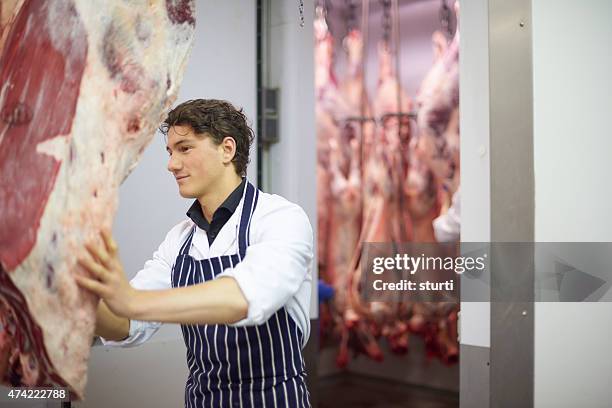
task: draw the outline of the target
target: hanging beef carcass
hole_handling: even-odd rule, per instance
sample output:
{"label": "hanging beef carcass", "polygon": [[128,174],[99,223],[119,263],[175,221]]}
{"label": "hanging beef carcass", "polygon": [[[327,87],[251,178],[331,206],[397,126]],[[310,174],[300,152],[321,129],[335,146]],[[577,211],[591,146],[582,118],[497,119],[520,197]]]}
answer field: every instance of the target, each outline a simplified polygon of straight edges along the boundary
{"label": "hanging beef carcass", "polygon": [[[347,52],[347,64],[343,79],[340,86],[340,90],[347,104],[347,116],[343,122],[346,135],[350,138],[356,137],[360,144],[360,153],[362,157],[367,157],[371,149],[375,127],[375,122],[372,117],[372,111],[369,97],[365,88],[363,68],[364,63],[363,56],[363,52],[364,42],[361,31],[353,28],[343,40],[343,45]],[[350,141],[343,149],[343,153],[350,154]]]}
{"label": "hanging beef carcass", "polygon": [[410,240],[411,236],[410,220],[406,218],[402,202],[402,181],[406,168],[406,153],[410,138],[410,127],[407,121],[407,116],[411,108],[411,100],[400,86],[393,64],[393,57],[387,44],[382,43],[379,47],[379,77],[377,93],[373,105],[373,111],[380,124],[376,131],[371,151],[366,157],[363,170],[364,180],[365,202],[363,232],[362,237],[365,242],[405,242]]}
{"label": "hanging beef carcass", "polygon": [[[439,56],[421,84],[417,98],[418,115],[417,119],[418,135],[415,150],[417,162],[425,164],[431,171],[436,184],[440,216],[431,220],[436,241],[458,241],[459,235],[459,117],[459,29],[448,47],[441,45],[441,35],[433,34],[434,54]],[[422,315],[415,314],[410,323],[424,332],[427,348],[430,354],[439,356],[443,362],[454,363],[458,357],[456,325],[458,306],[455,302],[428,307],[418,304],[419,311]],[[412,195],[418,190],[413,187],[418,185],[418,180],[412,179],[407,184],[412,183]],[[459,6],[457,1],[454,8],[458,16]]]}
{"label": "hanging beef carcass", "polygon": [[[418,147],[419,138],[417,133],[417,137],[411,139],[408,156],[409,168],[404,185],[404,192],[406,199],[407,206],[413,226],[414,236],[414,241],[419,242],[436,242],[434,231],[433,224],[434,219],[439,215],[440,211],[438,192],[438,181],[434,176],[432,171],[421,156]],[[448,47],[448,43],[443,33],[436,30],[432,36],[432,49],[434,66],[445,54]]]}
{"label": "hanging beef carcass", "polygon": [[[459,181],[459,50],[459,30],[457,29],[452,42],[433,66],[421,84],[417,98],[418,115],[417,119],[418,131],[418,141],[417,150],[420,157],[432,171],[440,187],[440,193],[443,198],[443,213],[450,203],[450,199],[458,187]],[[458,12],[458,2],[455,7]]]}
{"label": "hanging beef carcass", "polygon": [[345,284],[359,235],[361,208],[360,161],[359,141],[363,138],[360,123],[352,120],[362,115],[361,101],[363,88],[361,70],[361,38],[358,32],[353,32],[345,42],[349,56],[349,73],[341,87],[338,86],[333,69],[333,39],[327,28],[323,9],[318,8],[315,23],[315,82],[317,98],[316,112],[317,126],[317,165],[319,269],[321,278],[335,288],[335,295],[333,301],[322,306],[321,313],[322,337],[332,334],[335,338],[345,336],[346,330],[343,320],[345,305]]}
{"label": "hanging beef carcass", "polygon": [[346,116],[337,120],[340,124],[339,139],[330,141],[330,161],[329,166],[331,178],[331,214],[328,253],[328,275],[336,290],[335,304],[337,313],[341,316],[345,310],[344,295],[346,288],[346,278],[350,271],[350,263],[355,254],[361,227],[362,188],[361,183],[361,165],[362,149],[372,137],[373,129],[373,122],[366,119],[370,114],[369,101],[364,87],[362,66],[363,40],[359,30],[353,28],[343,41],[348,57],[347,69],[340,87],[340,91],[346,104],[346,112],[338,112],[338,115],[345,114]]}
{"label": "hanging beef carcass", "polygon": [[[361,157],[367,157],[372,149],[374,129],[372,121],[363,120],[371,114],[368,100],[363,83],[362,60],[362,39],[359,30],[352,30],[343,41],[348,53],[348,69],[340,88],[342,97],[340,104],[334,104],[333,115],[340,127],[328,133],[328,170],[331,199],[328,206],[322,208],[328,218],[328,245],[326,249],[327,256],[323,276],[336,288],[334,300],[329,311],[334,328],[334,333],[341,338],[340,352],[337,361],[340,366],[345,366],[348,361],[348,345],[351,338],[353,345],[376,359],[383,358],[367,320],[356,321],[350,317],[351,310],[347,308],[345,294],[347,290],[347,278],[354,267],[353,263],[356,253],[361,224],[360,220],[362,199],[361,172],[360,165]],[[378,174],[378,181],[385,183],[387,169],[383,165]],[[328,95],[335,95],[335,88],[330,86],[327,90]],[[381,144],[375,148],[380,152],[385,147]],[[345,321],[348,312],[349,320]]]}
{"label": "hanging beef carcass", "polygon": [[[361,260],[359,256],[363,243],[372,242],[399,243],[409,241],[411,233],[411,224],[404,207],[402,185],[407,166],[405,157],[410,138],[410,127],[406,117],[411,108],[411,100],[401,88],[393,66],[393,57],[387,44],[383,43],[379,46],[379,75],[378,90],[374,102],[373,111],[376,117],[381,119],[382,125],[376,132],[368,153],[364,158],[363,176],[364,188],[364,215],[358,251],[353,263],[353,268],[347,287],[349,304],[345,313],[345,322],[351,333],[357,348],[376,360],[382,360],[382,352],[375,338],[383,334],[388,340],[393,351],[406,352],[408,345],[408,325],[401,320],[400,311],[403,305],[395,299],[388,301],[383,299],[365,304],[360,294],[361,274]],[[351,339],[348,335],[342,338],[338,364],[346,364],[348,357],[348,344]]]}
{"label": "hanging beef carcass", "polygon": [[[408,154],[411,137],[411,129],[408,115],[412,109],[412,100],[401,86],[398,74],[394,68],[396,60],[399,56],[391,52],[391,46],[384,42],[379,45],[379,83],[374,105],[374,112],[380,124],[377,143],[384,147],[378,151],[384,159],[389,177],[384,202],[377,204],[385,209],[380,210],[382,219],[392,224],[386,228],[380,228],[381,223],[374,216],[368,221],[379,226],[367,242],[385,242],[398,244],[412,240],[414,236],[413,224],[408,211],[403,192],[403,184],[408,168]],[[370,310],[376,323],[380,328],[380,333],[388,340],[391,350],[398,353],[406,353],[408,346],[408,327],[403,321],[407,307],[406,303],[391,293],[387,302],[371,302]],[[365,169],[366,174],[371,173],[371,167]],[[375,212],[373,205],[368,211]]]}
{"label": "hanging beef carcass", "polygon": [[[336,291],[336,301],[341,302],[341,290],[338,294],[338,282],[335,278],[336,271],[334,264],[338,255],[342,255],[342,243],[334,242],[332,237],[337,235],[338,222],[334,220],[334,212],[343,211],[337,206],[333,211],[334,201],[331,187],[333,182],[331,146],[341,144],[341,131],[338,118],[348,116],[348,105],[340,91],[333,69],[333,38],[330,33],[325,18],[325,10],[321,7],[317,7],[314,25],[315,43],[314,57],[315,61],[315,80],[316,102],[315,106],[317,142],[317,219],[318,231],[317,235],[319,276],[324,281],[333,286]],[[331,334],[338,333],[341,322],[335,300],[329,304],[321,304],[321,334],[322,340]],[[335,152],[333,159],[338,168],[345,167],[346,160],[345,155]],[[342,196],[342,190],[347,184],[343,185],[336,182],[335,194]],[[344,202],[337,203],[340,207]]]}
{"label": "hanging beef carcass", "polygon": [[348,68],[340,87],[341,94],[346,104],[346,112],[336,112],[336,116],[345,115],[337,120],[340,125],[337,138],[330,138],[329,143],[330,153],[329,157],[330,193],[331,199],[327,208],[329,219],[327,257],[325,277],[335,288],[335,295],[331,310],[336,332],[345,337],[346,326],[342,320],[346,308],[345,297],[347,277],[351,270],[351,262],[355,254],[360,233],[362,200],[361,181],[361,142],[372,132],[372,126],[362,120],[365,112],[369,112],[367,97],[363,86],[362,61],[362,50],[363,44],[360,32],[354,28],[343,41],[348,53]]}
{"label": "hanging beef carcass", "polygon": [[330,243],[328,250],[328,259],[326,271],[326,277],[335,289],[335,293],[332,304],[331,313],[334,323],[336,332],[342,335],[346,328],[343,319],[346,303],[345,295],[348,276],[351,270],[351,263],[355,254],[359,237],[359,226],[361,206],[361,188],[359,144],[356,138],[350,141],[351,152],[348,176],[341,171],[339,157],[342,153],[336,140],[332,139],[330,143],[330,167],[331,183],[330,188],[332,199],[330,208],[331,214],[329,237]]}
{"label": "hanging beef carcass", "polygon": [[194,3],[188,0],[159,0],[147,2],[72,0],[10,1],[1,3],[0,96],[0,305],[0,376],[3,383],[15,386],[65,386],[81,399],[86,384],[87,364],[95,321],[97,298],[76,286],[73,275],[85,272],[75,265],[77,258],[83,255],[84,242],[99,238],[100,228],[110,228],[117,206],[119,185],[134,167],[167,109],[175,99],[191,46],[194,29]]}
{"label": "hanging beef carcass", "polygon": [[323,8],[317,7],[316,12],[317,16],[314,22],[315,45],[314,54],[314,72],[316,101],[315,108],[316,130],[317,162],[317,228],[318,260],[320,275],[324,277],[326,267],[329,230],[329,213],[328,208],[330,201],[329,147],[329,140],[338,138],[338,128],[333,115],[334,104],[338,95],[336,79],[333,73],[333,38],[329,32],[325,18],[325,12]]}
{"label": "hanging beef carcass", "polygon": [[349,55],[349,73],[340,90],[333,69],[333,39],[327,28],[324,10],[319,7],[314,25],[315,37],[315,72],[317,139],[317,186],[319,265],[320,276],[335,288],[335,296],[330,305],[323,305],[321,311],[322,327],[343,338],[347,338],[347,330],[343,321],[345,305],[346,277],[349,273],[359,235],[361,208],[360,164],[360,150],[359,141],[363,138],[360,123],[350,119],[363,116],[361,102],[363,89],[361,67],[361,35],[353,31],[345,41]]}
{"label": "hanging beef carcass", "polygon": [[[408,119],[408,114],[413,106],[410,98],[400,85],[398,76],[394,68],[394,58],[389,45],[383,42],[379,44],[378,50],[379,68],[379,76],[377,92],[373,105],[373,111],[380,124],[374,142],[375,148],[365,164],[364,171],[365,186],[366,194],[371,198],[370,202],[366,202],[366,212],[371,213],[380,213],[382,218],[369,220],[370,224],[366,233],[366,239],[371,235],[376,235],[381,241],[368,240],[368,242],[405,242],[410,240],[412,235],[410,220],[407,215],[403,201],[402,184],[407,168],[407,154],[410,141],[410,127]],[[380,206],[380,210],[375,210],[371,206]]]}

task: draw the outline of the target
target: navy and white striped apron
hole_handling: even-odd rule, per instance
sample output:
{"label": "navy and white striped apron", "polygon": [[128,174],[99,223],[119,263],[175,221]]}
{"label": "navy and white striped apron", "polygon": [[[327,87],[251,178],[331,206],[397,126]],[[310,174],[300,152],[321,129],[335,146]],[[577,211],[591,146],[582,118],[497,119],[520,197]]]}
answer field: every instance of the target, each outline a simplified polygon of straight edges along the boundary
{"label": "navy and white striped apron", "polygon": [[[185,389],[185,407],[310,407],[309,396],[305,383],[306,372],[301,353],[302,333],[292,318],[283,307],[261,326],[233,327],[225,325],[181,325],[183,336],[187,349],[186,353],[189,372]],[[236,265],[245,257],[249,243],[250,222],[257,203],[259,191],[247,182],[243,197],[243,203],[238,230],[238,253],[199,260],[192,258],[189,253],[196,226],[194,226],[182,246],[172,271],[172,287],[182,287],[201,283],[213,279],[225,269]]]}

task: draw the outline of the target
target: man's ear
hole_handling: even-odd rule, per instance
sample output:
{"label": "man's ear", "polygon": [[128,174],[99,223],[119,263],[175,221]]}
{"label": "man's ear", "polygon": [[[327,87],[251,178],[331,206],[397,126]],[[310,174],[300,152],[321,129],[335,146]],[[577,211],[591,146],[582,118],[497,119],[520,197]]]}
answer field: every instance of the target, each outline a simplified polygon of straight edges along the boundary
{"label": "man's ear", "polygon": [[223,154],[223,163],[226,164],[232,163],[231,162],[234,157],[236,153],[236,142],[234,138],[230,137],[225,137],[221,143]]}

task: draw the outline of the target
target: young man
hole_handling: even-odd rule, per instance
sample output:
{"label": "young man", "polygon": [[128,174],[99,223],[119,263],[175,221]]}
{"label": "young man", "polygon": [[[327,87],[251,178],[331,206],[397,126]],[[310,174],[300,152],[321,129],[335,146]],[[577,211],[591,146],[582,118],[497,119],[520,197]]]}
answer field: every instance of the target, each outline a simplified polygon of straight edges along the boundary
{"label": "young man", "polygon": [[185,390],[185,406],[310,407],[301,350],[310,335],[309,314],[313,249],[313,236],[309,221],[302,209],[279,196],[260,192],[244,179],[253,134],[242,112],[223,100],[192,100],[178,106],[168,114],[162,129],[167,136],[168,169],[175,176],[181,196],[196,199],[187,213],[189,218],[172,228],[151,260],[128,283],[118,257],[117,247],[108,233],[103,233],[104,246],[87,245],[88,256],[79,261],[91,277],[78,276],[77,283],[102,297],[98,310],[96,333],[108,344],[124,346],[140,344],[149,339],[162,322],[180,323],[187,350],[189,374]]}

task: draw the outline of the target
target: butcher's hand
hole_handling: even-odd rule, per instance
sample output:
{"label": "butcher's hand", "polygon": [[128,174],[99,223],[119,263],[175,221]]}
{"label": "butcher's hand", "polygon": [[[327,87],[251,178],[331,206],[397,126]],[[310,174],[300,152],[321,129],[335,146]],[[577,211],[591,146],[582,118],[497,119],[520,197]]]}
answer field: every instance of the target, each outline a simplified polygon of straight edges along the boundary
{"label": "butcher's hand", "polygon": [[90,276],[80,275],[75,275],[76,282],[82,287],[96,294],[102,298],[110,310],[118,316],[123,317],[130,318],[137,295],[138,291],[129,284],[118,256],[118,247],[108,231],[101,231],[103,245],[89,244],[85,245],[88,255],[78,260],[78,263],[88,272]]}

